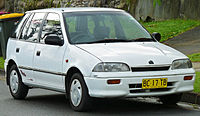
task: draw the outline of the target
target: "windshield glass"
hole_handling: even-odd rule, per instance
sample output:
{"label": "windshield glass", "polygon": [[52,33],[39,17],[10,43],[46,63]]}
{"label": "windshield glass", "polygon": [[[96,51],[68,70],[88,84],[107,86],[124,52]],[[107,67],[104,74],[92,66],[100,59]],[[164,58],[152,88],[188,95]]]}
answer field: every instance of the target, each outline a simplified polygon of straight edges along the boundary
{"label": "windshield glass", "polygon": [[75,12],[73,13],[64,13],[64,17],[67,31],[68,31],[68,36],[70,43],[75,44],[87,43],[114,42],[124,42],[145,41],[155,41],[147,31],[130,15],[128,13],[122,12]]}

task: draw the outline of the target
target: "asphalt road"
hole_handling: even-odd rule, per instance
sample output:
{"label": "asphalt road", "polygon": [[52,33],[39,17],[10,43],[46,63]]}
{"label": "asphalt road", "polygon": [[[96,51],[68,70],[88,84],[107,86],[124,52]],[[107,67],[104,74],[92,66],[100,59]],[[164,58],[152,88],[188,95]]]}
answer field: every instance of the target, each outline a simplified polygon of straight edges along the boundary
{"label": "asphalt road", "polygon": [[129,115],[133,116],[151,115],[155,116],[166,115],[174,115],[179,116],[177,115],[186,116],[199,116],[200,114],[200,107],[196,105],[190,105],[186,103],[180,103],[179,102],[177,106],[169,106],[163,105],[155,99],[149,98],[122,99],[110,100],[105,100],[99,99],[97,103],[96,101],[92,109],[88,112],[75,112],[70,108],[68,100],[66,99],[64,94],[59,93],[46,90],[37,89],[33,89],[29,91],[28,97],[24,100],[14,100],[11,96],[8,90],[8,88],[3,80],[0,80],[0,116],[103,116],[119,116],[125,116]]}

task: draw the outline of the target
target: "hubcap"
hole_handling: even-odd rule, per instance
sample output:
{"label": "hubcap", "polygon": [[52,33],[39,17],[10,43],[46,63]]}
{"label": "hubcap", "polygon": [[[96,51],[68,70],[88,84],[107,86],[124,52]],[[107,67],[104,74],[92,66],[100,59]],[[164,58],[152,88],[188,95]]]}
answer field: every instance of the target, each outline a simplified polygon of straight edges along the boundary
{"label": "hubcap", "polygon": [[17,92],[19,83],[18,76],[17,72],[14,70],[13,70],[10,75],[10,86],[12,93],[16,93]]}
{"label": "hubcap", "polygon": [[78,106],[80,104],[82,97],[82,87],[79,80],[78,79],[74,79],[71,84],[70,91],[70,96],[72,103],[74,106]]}

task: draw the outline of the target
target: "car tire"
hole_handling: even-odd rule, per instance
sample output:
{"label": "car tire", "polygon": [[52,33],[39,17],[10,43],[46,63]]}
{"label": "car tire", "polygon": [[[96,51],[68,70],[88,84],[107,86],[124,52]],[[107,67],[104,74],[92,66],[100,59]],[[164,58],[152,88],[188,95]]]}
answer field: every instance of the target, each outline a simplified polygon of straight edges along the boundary
{"label": "car tire", "polygon": [[24,82],[23,84],[22,79],[18,69],[16,65],[15,65],[11,66],[11,67],[8,73],[9,88],[10,92],[14,99],[23,99],[27,96],[29,88],[27,87],[29,86],[24,85]]}
{"label": "car tire", "polygon": [[181,100],[182,94],[171,94],[173,95],[168,95],[159,97],[161,102],[164,104],[169,105],[176,105],[176,103],[177,103]]}
{"label": "car tire", "polygon": [[80,111],[78,112],[89,110],[91,105],[91,98],[88,93],[88,89],[86,85],[84,79],[83,81],[83,77],[80,73],[77,73],[73,74],[69,84],[69,89],[68,91],[70,104],[72,109],[76,111]]}

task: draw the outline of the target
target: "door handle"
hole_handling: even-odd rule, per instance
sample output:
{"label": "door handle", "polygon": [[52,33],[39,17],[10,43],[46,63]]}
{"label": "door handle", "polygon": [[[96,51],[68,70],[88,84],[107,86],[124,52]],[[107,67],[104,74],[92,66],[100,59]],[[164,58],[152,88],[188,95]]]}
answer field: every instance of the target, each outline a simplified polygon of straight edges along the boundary
{"label": "door handle", "polygon": [[20,49],[21,48],[16,48],[16,53],[19,53]]}
{"label": "door handle", "polygon": [[36,52],[36,56],[40,56],[40,53],[42,52],[38,51]]}

